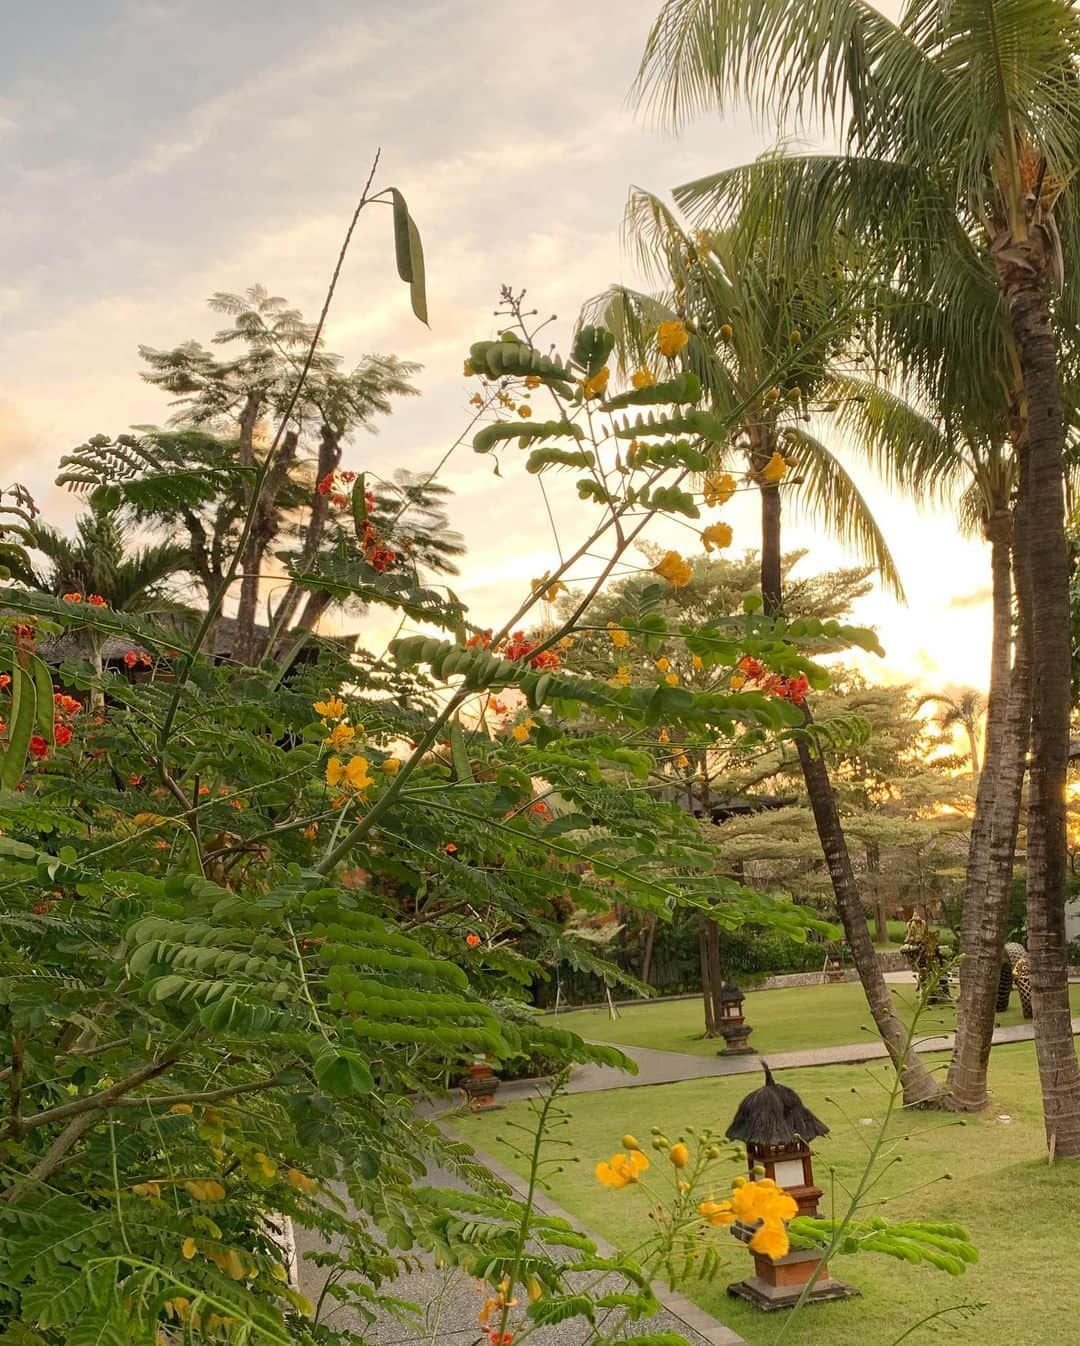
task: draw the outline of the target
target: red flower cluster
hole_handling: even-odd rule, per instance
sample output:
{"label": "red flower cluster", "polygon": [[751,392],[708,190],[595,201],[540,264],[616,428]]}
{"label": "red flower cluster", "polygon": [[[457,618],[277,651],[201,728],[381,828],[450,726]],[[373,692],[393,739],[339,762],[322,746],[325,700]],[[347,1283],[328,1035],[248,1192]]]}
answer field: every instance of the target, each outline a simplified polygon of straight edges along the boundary
{"label": "red flower cluster", "polygon": [[800,707],[805,705],[809,689],[808,678],[803,674],[792,676],[773,674],[759,661],[746,655],[739,663],[738,668],[748,682],[755,683],[758,690],[768,695],[776,696]]}
{"label": "red flower cluster", "polygon": [[545,816],[549,815],[550,811],[549,807],[545,801],[541,800],[531,804],[531,812],[538,815]]}
{"label": "red flower cluster", "polygon": [[[337,488],[338,484],[349,485],[355,481],[357,474],[353,471],[330,471],[317,483],[316,492],[323,497],[330,496],[332,503],[340,509],[349,504],[349,495]],[[373,492],[365,492],[365,498],[369,511],[375,507],[375,498]]]}
{"label": "red flower cluster", "polygon": [[68,715],[77,715],[82,709],[82,704],[77,699],[56,691],[54,694],[54,703],[61,712]]}
{"label": "red flower cluster", "polygon": [[132,669],[140,664],[145,667],[150,668],[153,664],[152,657],[145,651],[128,650],[123,656],[123,662],[128,669]]}
{"label": "red flower cluster", "polygon": [[359,544],[365,560],[376,571],[383,573],[397,562],[397,554],[393,549],[382,546],[375,534],[373,524],[368,520],[364,523],[361,533]]}
{"label": "red flower cluster", "polygon": [[29,744],[29,751],[30,755],[39,760],[45,760],[48,756],[48,745],[45,739],[40,735],[35,734],[31,738]]}
{"label": "red flower cluster", "polygon": [[[540,669],[552,669],[559,668],[561,664],[560,656],[553,650],[542,651],[534,657],[532,653],[540,642],[531,640],[519,629],[494,646],[494,651],[508,660],[515,661],[528,660],[532,667]],[[490,628],[470,637],[466,642],[467,647],[492,648],[493,632]]]}

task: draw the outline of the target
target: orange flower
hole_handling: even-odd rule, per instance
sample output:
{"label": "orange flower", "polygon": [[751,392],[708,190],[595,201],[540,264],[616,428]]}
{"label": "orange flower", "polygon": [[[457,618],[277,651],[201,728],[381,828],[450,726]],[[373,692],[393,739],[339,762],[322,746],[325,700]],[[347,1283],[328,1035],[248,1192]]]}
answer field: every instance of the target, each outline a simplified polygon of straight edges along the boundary
{"label": "orange flower", "polygon": [[703,486],[704,501],[707,507],[712,507],[726,503],[734,494],[736,490],[736,483],[733,477],[727,473],[720,474],[712,473],[706,475]]}
{"label": "orange flower", "polygon": [[714,548],[721,549],[730,546],[733,538],[733,531],[730,525],[724,522],[716,522],[705,528],[700,534],[707,553],[711,553]]}
{"label": "orange flower", "polygon": [[763,469],[761,475],[767,482],[779,482],[787,473],[789,465],[778,451],[774,451],[770,459]]}
{"label": "orange flower", "polygon": [[62,596],[64,602],[75,604],[83,602],[83,595],[78,592],[70,592],[72,593],[67,593]]}
{"label": "orange flower", "polygon": [[89,594],[86,601],[91,605],[97,607],[104,607],[108,606],[107,600],[101,594]]}
{"label": "orange flower", "polygon": [[673,1166],[679,1169],[684,1168],[689,1161],[690,1157],[690,1153],[688,1148],[684,1142],[678,1142],[670,1148],[668,1156]]}
{"label": "orange flower", "polygon": [[646,365],[643,365],[631,375],[631,383],[634,389],[639,390],[654,386],[656,382],[655,376],[652,372]]}
{"label": "orange flower", "polygon": [[755,1233],[749,1243],[750,1251],[766,1256],[773,1260],[784,1257],[790,1249],[790,1241],[786,1230],[781,1223],[766,1221]]}
{"label": "orange flower", "polygon": [[688,343],[689,338],[687,330],[682,321],[672,320],[660,324],[657,333],[657,344],[662,354],[668,358],[672,358],[680,353]]}
{"label": "orange flower", "polygon": [[640,1151],[635,1150],[628,1154],[621,1152],[615,1154],[607,1161],[600,1161],[595,1168],[595,1176],[603,1185],[615,1188],[620,1188],[638,1181],[638,1174],[649,1168],[649,1159]]}
{"label": "orange flower", "polygon": [[468,947],[473,948],[477,947],[482,943],[480,936],[473,932],[470,932],[466,937],[465,941]]}
{"label": "orange flower", "polygon": [[703,1202],[699,1206],[699,1214],[711,1225],[715,1227],[721,1227],[729,1225],[735,1221],[735,1215],[732,1203],[729,1199],[718,1203],[712,1200]]}
{"label": "orange flower", "polygon": [[672,550],[665,553],[662,560],[652,569],[675,587],[683,587],[689,583],[693,576],[692,566],[676,551]]}
{"label": "orange flower", "polygon": [[586,379],[581,383],[585,399],[602,398],[605,392],[610,378],[610,369],[605,366],[594,375]]}

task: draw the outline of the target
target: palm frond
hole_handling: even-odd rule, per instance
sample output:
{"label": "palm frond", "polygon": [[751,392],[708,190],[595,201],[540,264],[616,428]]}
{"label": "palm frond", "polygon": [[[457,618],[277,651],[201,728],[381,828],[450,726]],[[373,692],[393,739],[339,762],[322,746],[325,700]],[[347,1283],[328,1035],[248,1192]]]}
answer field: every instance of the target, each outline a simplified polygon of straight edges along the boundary
{"label": "palm frond", "polygon": [[874,565],[884,586],[900,600],[904,601],[904,589],[896,564],[882,532],[865,500],[847,471],[835,456],[820,440],[801,429],[790,427],[784,431],[784,456],[792,462],[792,493],[799,509],[821,523],[856,554]]}

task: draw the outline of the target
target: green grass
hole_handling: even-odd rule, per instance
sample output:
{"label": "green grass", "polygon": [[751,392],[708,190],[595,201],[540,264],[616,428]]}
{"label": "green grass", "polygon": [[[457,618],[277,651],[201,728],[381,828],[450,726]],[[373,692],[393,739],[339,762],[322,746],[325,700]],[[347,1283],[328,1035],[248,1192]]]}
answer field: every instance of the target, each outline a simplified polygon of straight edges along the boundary
{"label": "green grass", "polygon": [[[861,1290],[860,1299],[809,1307],[793,1322],[783,1346],[890,1346],[906,1328],[935,1310],[962,1303],[986,1302],[987,1307],[952,1330],[940,1323],[904,1338],[914,1346],[944,1339],[966,1346],[1072,1346],[1080,1340],[1076,1295],[1076,1233],[1080,1226],[1080,1162],[1061,1160],[1047,1167],[1034,1053],[1030,1043],[994,1048],[990,1070],[994,1101],[987,1116],[962,1120],[935,1113],[905,1113],[893,1118],[892,1134],[903,1138],[875,1194],[888,1199],[880,1212],[890,1218],[910,1217],[963,1222],[980,1250],[980,1262],[960,1278],[870,1254],[834,1259],[832,1272]],[[724,1129],[752,1081],[735,1077],[574,1096],[563,1100],[571,1121],[557,1134],[571,1139],[577,1161],[551,1177],[550,1194],[589,1229],[629,1249],[648,1237],[647,1203],[641,1189],[605,1189],[592,1179],[593,1163],[620,1148],[619,1137],[628,1129],[644,1139],[657,1124],[673,1138],[693,1125]],[[855,1182],[876,1129],[862,1121],[883,1116],[886,1067],[844,1066],[785,1072],[783,1077],[830,1126],[833,1134],[817,1143],[816,1178],[826,1192],[823,1214],[829,1212],[831,1195],[842,1208],[844,1188]],[[732,1239],[727,1267],[712,1284],[688,1283],[683,1291],[755,1346],[772,1346],[787,1315],[764,1315],[725,1295],[726,1284],[750,1272],[750,1258]],[[518,1103],[498,1113],[465,1116],[453,1124],[465,1138],[520,1171],[522,1165],[501,1140],[508,1120],[529,1122],[526,1105]]]}
{"label": "green grass", "polygon": [[[859,983],[844,983],[748,993],[743,1007],[748,1023],[753,1027],[750,1043],[761,1054],[863,1042],[877,1036]],[[597,1041],[701,1055],[715,1055],[723,1043],[703,1038],[703,1002],[698,998],[621,1007],[617,1020],[612,1020],[606,1008],[569,1011],[544,1020]],[[953,1030],[956,1016],[952,1007],[936,1007],[925,1014],[920,1031],[928,1036]],[[899,985],[891,987],[899,1011],[905,1022],[910,1019],[914,986]],[[1001,1026],[1023,1023],[1018,997],[1014,992],[1010,1009],[995,1020]],[[1080,984],[1069,988],[1075,1013],[1080,1014]]]}

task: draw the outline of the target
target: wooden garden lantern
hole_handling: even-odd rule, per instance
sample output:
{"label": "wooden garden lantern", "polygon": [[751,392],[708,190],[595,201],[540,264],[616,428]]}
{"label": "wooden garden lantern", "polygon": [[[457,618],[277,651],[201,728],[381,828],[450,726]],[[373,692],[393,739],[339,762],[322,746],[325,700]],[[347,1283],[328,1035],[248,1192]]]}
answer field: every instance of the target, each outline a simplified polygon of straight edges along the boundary
{"label": "wooden garden lantern", "polygon": [[468,1074],[461,1087],[473,1111],[487,1111],[502,1107],[495,1101],[495,1095],[500,1083],[499,1079],[485,1055],[475,1057]]}
{"label": "wooden garden lantern", "polygon": [[748,1044],[748,1038],[753,1029],[746,1024],[743,1012],[744,992],[734,984],[724,981],[721,986],[718,997],[720,1012],[719,1030],[726,1043],[721,1055],[752,1053],[754,1049]]}
{"label": "wooden garden lantern", "polygon": [[[817,1216],[822,1190],[814,1184],[812,1140],[827,1135],[830,1129],[807,1108],[796,1091],[777,1083],[764,1062],[765,1085],[744,1097],[726,1134],[729,1139],[745,1143],[749,1179],[770,1178],[796,1201],[799,1215]],[[842,1299],[858,1292],[829,1276],[818,1250],[792,1250],[778,1260],[754,1252],[755,1274],[727,1288],[730,1294],[743,1298],[765,1310],[791,1307],[800,1297],[804,1287],[816,1273],[818,1278],[808,1298],[814,1301]],[[755,1231],[735,1225],[732,1231],[747,1243]]]}

